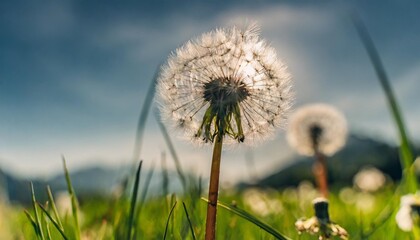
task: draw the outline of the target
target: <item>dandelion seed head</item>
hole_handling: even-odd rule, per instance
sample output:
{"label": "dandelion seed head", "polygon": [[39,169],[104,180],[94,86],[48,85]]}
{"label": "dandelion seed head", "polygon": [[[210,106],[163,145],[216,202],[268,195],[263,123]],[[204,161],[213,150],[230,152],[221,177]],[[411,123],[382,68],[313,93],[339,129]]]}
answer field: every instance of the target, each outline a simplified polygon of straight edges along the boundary
{"label": "dandelion seed head", "polygon": [[314,155],[316,151],[328,156],[332,155],[344,146],[347,135],[347,125],[344,116],[337,110],[331,106],[326,104],[312,104],[300,108],[292,115],[288,126],[287,137],[288,143],[301,154],[310,156]]}
{"label": "dandelion seed head", "polygon": [[236,27],[228,28],[221,28],[204,34],[197,38],[186,43],[170,55],[166,63],[161,69],[157,85],[158,100],[161,106],[161,116],[173,127],[181,131],[185,137],[197,143],[212,142],[217,135],[223,136],[224,143],[244,142],[251,144],[268,137],[279,127],[283,126],[293,99],[291,88],[291,76],[286,67],[277,57],[275,50],[259,37],[259,29],[254,24],[243,30]]}

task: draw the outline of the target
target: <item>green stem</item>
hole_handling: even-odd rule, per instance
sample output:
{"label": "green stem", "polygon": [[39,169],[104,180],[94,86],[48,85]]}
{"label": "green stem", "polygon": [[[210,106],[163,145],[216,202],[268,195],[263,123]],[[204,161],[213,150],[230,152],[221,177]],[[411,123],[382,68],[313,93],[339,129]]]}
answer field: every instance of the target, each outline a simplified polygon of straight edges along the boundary
{"label": "green stem", "polygon": [[395,122],[397,128],[399,132],[400,144],[400,159],[403,170],[403,176],[405,176],[405,191],[413,193],[417,190],[417,184],[414,169],[412,166],[414,159],[409,139],[406,130],[402,115],[395,97],[387,75],[377,50],[365,26],[360,18],[355,14],[352,15],[352,20],[355,27],[372,63],[385,94],[388,101],[388,104]]}
{"label": "green stem", "polygon": [[220,168],[221,156],[223,140],[223,136],[218,135],[215,139],[213,153],[210,180],[208,199],[209,199],[208,204],[207,210],[206,229],[205,240],[214,240],[216,232],[216,220],[217,208],[218,196],[219,184]]}

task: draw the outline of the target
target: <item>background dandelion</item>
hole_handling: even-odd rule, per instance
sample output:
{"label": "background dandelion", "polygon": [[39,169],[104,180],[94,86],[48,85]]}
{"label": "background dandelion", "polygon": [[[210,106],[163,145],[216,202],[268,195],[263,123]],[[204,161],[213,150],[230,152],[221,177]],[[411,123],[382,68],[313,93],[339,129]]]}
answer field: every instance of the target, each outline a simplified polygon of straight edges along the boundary
{"label": "background dandelion", "polygon": [[323,196],[327,197],[328,193],[327,170],[327,165],[325,157],[334,153],[344,146],[347,135],[347,131],[346,122],[344,116],[333,107],[325,104],[314,104],[299,108],[291,117],[287,133],[287,137],[289,144],[302,154],[311,156],[315,156],[315,162],[313,166],[313,172],[319,188]]}
{"label": "background dandelion", "polygon": [[313,156],[317,151],[325,155],[329,156],[333,154],[343,147],[346,141],[347,133],[347,126],[345,118],[340,112],[330,105],[318,103],[320,104],[314,104],[301,107],[291,116],[287,132],[287,139],[290,145],[300,153],[304,155]]}

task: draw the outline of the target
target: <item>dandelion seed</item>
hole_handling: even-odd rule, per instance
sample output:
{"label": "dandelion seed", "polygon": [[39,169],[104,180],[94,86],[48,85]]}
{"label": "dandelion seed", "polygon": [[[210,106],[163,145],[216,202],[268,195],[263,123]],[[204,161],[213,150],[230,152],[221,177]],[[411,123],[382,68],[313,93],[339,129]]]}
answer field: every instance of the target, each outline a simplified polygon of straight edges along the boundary
{"label": "dandelion seed", "polygon": [[228,143],[241,142],[252,143],[259,139],[265,139],[278,127],[283,125],[292,100],[290,75],[282,62],[278,60],[274,49],[258,37],[258,29],[254,24],[243,31],[235,27],[227,29],[220,29],[204,34],[197,39],[188,42],[178,49],[169,58],[166,65],[162,67],[157,86],[162,116],[177,129],[183,130],[184,135],[195,142],[204,143],[214,143],[210,181],[206,225],[206,240],[215,240],[216,215],[219,184],[220,161],[223,142]]}
{"label": "dandelion seed", "polygon": [[402,196],[401,199],[400,208],[396,215],[396,220],[398,227],[402,230],[407,232],[412,231],[414,226],[419,227],[420,227],[420,196],[417,192],[417,194],[410,194]]}
{"label": "dandelion seed", "polygon": [[174,127],[181,130],[188,139],[201,143],[213,142],[217,135],[225,136],[224,143],[245,142],[251,144],[257,140],[265,139],[278,127],[283,125],[292,100],[290,75],[286,67],[277,57],[274,49],[258,36],[258,29],[254,24],[244,31],[235,27],[228,29],[220,29],[204,34],[197,39],[188,42],[174,52],[169,58],[166,65],[162,69],[158,82],[157,89],[163,118]]}
{"label": "dandelion seed", "polygon": [[343,147],[346,141],[347,133],[347,125],[344,116],[332,106],[325,104],[312,104],[300,108],[291,116],[288,128],[287,137],[289,144],[297,150],[301,154],[309,156],[313,156],[317,151],[327,156],[332,155]]}

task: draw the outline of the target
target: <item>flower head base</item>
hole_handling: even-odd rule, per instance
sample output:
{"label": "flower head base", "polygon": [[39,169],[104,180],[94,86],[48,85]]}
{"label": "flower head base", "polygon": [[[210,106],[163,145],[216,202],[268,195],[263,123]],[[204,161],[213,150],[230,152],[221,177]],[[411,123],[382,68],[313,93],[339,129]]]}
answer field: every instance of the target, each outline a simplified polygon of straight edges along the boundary
{"label": "flower head base", "polygon": [[326,104],[315,104],[302,107],[295,112],[291,117],[287,137],[289,144],[297,150],[301,154],[310,156],[318,152],[325,155],[332,155],[344,146],[347,135],[347,126],[345,118],[341,113],[331,106]]}
{"label": "flower head base", "polygon": [[417,194],[410,194],[402,196],[401,199],[400,208],[398,212],[397,211],[396,220],[397,224],[400,229],[407,232],[412,231],[414,226],[420,227],[420,196],[417,192]]}
{"label": "flower head base", "polygon": [[302,218],[298,220],[295,224],[295,226],[299,233],[306,232],[311,234],[315,234],[319,235],[319,240],[329,239],[333,236],[336,236],[342,239],[348,239],[348,234],[346,230],[337,224],[330,221],[328,209],[328,201],[324,198],[316,198],[313,202],[315,212],[315,216],[311,218],[307,219]]}
{"label": "flower head base", "polygon": [[204,34],[197,39],[186,43],[170,56],[165,66],[163,66],[158,80],[157,90],[162,114],[176,129],[180,129],[185,136],[197,142],[212,142],[218,138],[224,138],[224,143],[245,142],[252,143],[252,140],[265,138],[278,127],[283,125],[292,100],[290,75],[282,62],[277,59],[275,50],[258,37],[258,28],[251,26],[245,30],[241,30],[235,27],[227,29],[220,29]]}

